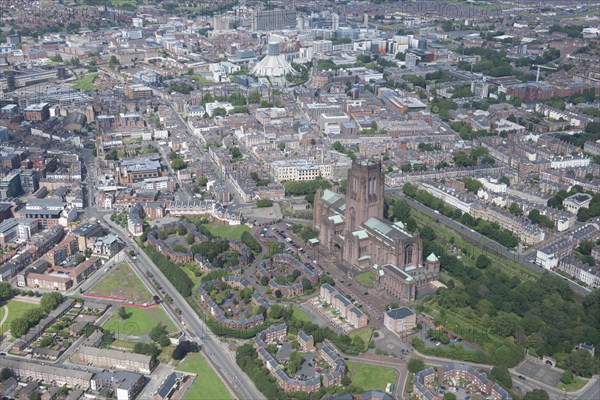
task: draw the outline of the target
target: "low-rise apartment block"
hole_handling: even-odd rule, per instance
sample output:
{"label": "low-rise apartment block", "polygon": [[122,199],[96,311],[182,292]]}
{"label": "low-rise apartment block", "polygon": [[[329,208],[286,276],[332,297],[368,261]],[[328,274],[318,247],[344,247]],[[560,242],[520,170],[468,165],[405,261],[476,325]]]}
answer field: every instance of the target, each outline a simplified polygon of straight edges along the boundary
{"label": "low-rise apartment block", "polygon": [[345,319],[355,328],[360,328],[366,326],[368,322],[368,317],[352,304],[353,303],[344,296],[338,292],[335,288],[328,284],[323,284],[320,289],[320,297],[323,302],[330,304],[333,308],[337,310],[341,317]]}
{"label": "low-rise apartment block", "polygon": [[99,367],[108,367],[123,370],[138,372],[144,374],[150,374],[158,362],[153,357],[145,355],[115,350],[95,348],[96,347],[81,346],[78,357],[79,361],[84,364],[93,365]]}

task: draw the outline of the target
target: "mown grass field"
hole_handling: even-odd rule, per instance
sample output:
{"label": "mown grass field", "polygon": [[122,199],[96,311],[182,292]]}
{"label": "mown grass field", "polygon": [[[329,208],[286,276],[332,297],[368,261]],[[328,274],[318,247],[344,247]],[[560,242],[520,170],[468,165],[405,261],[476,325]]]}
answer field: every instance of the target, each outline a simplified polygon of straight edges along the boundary
{"label": "mown grass field", "polygon": [[180,371],[198,374],[196,379],[184,397],[184,400],[196,400],[200,399],[207,400],[224,400],[232,398],[219,376],[216,373],[209,365],[202,355],[198,353],[189,353],[177,368]]}
{"label": "mown grass field", "polygon": [[94,82],[98,75],[97,73],[92,73],[94,74],[89,74],[82,77],[74,81],[70,82],[73,86],[75,88],[81,90],[85,90],[90,91],[96,89],[97,87],[94,83]]}
{"label": "mown grass field", "polygon": [[379,389],[384,391],[388,383],[396,384],[398,377],[398,372],[392,368],[347,362],[347,366],[352,380],[352,384],[358,388],[360,392]]}
{"label": "mown grass field", "polygon": [[160,323],[166,326],[169,333],[173,333],[178,330],[172,320],[168,316],[161,306],[156,306],[151,308],[145,309],[133,307],[126,307],[126,311],[132,315],[128,318],[123,320],[116,312],[108,321],[106,321],[102,327],[116,334],[121,334],[129,336],[142,336],[148,334],[153,327]]}
{"label": "mown grass field", "polygon": [[[1,325],[3,330],[8,330],[12,321],[17,318],[22,316],[29,310],[37,307],[37,305],[25,302],[14,300],[10,300],[5,304],[8,309],[8,315],[6,321]],[[4,304],[0,309],[0,322],[4,317],[5,313]]]}
{"label": "mown grass field", "polygon": [[212,224],[207,224],[206,226],[209,231],[215,236],[226,238],[231,237],[235,239],[240,240],[243,233],[250,230],[249,226],[243,225],[236,225],[232,226],[228,225]]}

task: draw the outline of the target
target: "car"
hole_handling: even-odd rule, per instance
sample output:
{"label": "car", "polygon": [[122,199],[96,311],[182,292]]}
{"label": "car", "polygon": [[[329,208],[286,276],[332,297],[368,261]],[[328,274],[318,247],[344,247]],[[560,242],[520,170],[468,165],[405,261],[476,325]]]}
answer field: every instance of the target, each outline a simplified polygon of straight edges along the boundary
{"label": "car", "polygon": [[365,292],[362,294],[367,295],[369,294],[369,292]]}
{"label": "car", "polygon": [[522,380],[526,380],[526,378],[522,375],[518,375],[518,378]]}

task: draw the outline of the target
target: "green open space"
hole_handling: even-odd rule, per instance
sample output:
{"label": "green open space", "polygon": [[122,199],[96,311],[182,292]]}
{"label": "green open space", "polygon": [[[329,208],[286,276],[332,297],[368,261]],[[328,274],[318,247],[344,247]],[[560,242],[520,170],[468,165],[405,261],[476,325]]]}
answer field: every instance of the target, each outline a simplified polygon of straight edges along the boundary
{"label": "green open space", "polygon": [[559,383],[558,388],[565,391],[569,392],[576,391],[582,388],[587,382],[587,380],[578,377],[574,377],[573,382],[569,384]]}
{"label": "green open space", "polygon": [[368,271],[358,274],[355,278],[356,280],[364,285],[368,287],[374,287],[375,285],[375,280],[376,276],[374,271]]}
{"label": "green open space", "polygon": [[196,399],[216,400],[233,399],[221,379],[209,365],[202,355],[198,353],[192,353],[187,355],[177,368],[179,371],[197,374],[197,377],[192,385],[185,395],[183,400],[198,400]]}
{"label": "green open space", "polygon": [[141,304],[152,301],[152,294],[129,265],[125,263],[121,263],[115,267],[101,280],[88,291],[88,294],[93,294],[97,295],[124,298],[137,304]]}
{"label": "green open space", "polygon": [[97,73],[93,73],[84,76],[74,81],[70,82],[73,86],[75,88],[81,90],[86,90],[90,91],[95,89],[99,86],[93,84],[98,75]]}
{"label": "green open space", "polygon": [[230,237],[235,239],[240,240],[243,233],[250,230],[249,226],[243,225],[233,225],[207,224],[206,227],[211,233],[213,235],[219,237],[225,238]]}
{"label": "green open space", "polygon": [[359,392],[379,389],[380,390],[385,390],[388,383],[396,384],[398,377],[398,372],[392,368],[349,362],[346,363],[352,380],[353,385],[357,387]]}
{"label": "green open space", "polygon": [[292,315],[294,319],[305,322],[312,322],[312,318],[306,312],[301,309],[297,307],[293,307],[292,309],[293,313]]}
{"label": "green open space", "polygon": [[199,286],[201,282],[201,276],[197,276],[194,272],[195,271],[200,271],[194,262],[191,263],[183,264],[181,267],[182,269],[188,276],[192,281],[195,288]]}
{"label": "green open space", "polygon": [[122,319],[116,312],[110,319],[104,323],[103,328],[116,334],[121,334],[131,336],[140,336],[148,334],[154,326],[160,323],[166,326],[168,332],[173,333],[178,330],[172,320],[168,316],[161,306],[156,306],[147,309],[132,307],[126,307],[126,311],[131,314],[128,318]]}
{"label": "green open space", "polygon": [[539,277],[540,275],[517,262],[502,256],[487,251],[478,246],[469,243],[462,239],[459,232],[437,221],[413,207],[411,207],[411,213],[417,222],[417,225],[420,231],[425,226],[435,227],[435,232],[438,238],[442,238],[447,241],[454,240],[454,245],[459,248],[468,250],[469,257],[462,258],[462,261],[469,266],[475,267],[475,261],[480,254],[486,255],[492,261],[492,265],[501,268],[506,273],[512,276],[533,280]]}
{"label": "green open space", "polygon": [[363,341],[365,345],[363,351],[367,351],[371,338],[373,332],[373,328],[369,327],[364,327],[354,331],[350,334],[351,338],[360,337]]}
{"label": "green open space", "polygon": [[[38,307],[38,305],[20,301],[16,300],[10,300],[5,304],[8,309],[8,315],[6,321],[1,326],[5,328],[4,330],[7,330],[13,320],[22,316],[29,310]],[[5,311],[3,305],[0,309],[0,322],[4,317]]]}
{"label": "green open space", "polygon": [[197,74],[193,74],[189,77],[201,85],[214,83],[213,81],[201,75]]}

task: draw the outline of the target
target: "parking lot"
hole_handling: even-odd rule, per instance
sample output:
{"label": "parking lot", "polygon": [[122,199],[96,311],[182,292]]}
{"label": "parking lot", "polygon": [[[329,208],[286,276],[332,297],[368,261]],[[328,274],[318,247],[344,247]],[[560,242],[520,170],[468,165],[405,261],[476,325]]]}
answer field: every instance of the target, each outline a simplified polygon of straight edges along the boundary
{"label": "parking lot", "polygon": [[555,369],[548,365],[542,365],[531,361],[527,359],[517,366],[516,371],[523,376],[532,378],[539,381],[543,382],[553,387],[557,387],[560,381],[561,373],[559,370]]}
{"label": "parking lot", "polygon": [[355,328],[344,320],[339,318],[338,314],[333,307],[325,307],[318,297],[314,297],[304,304],[309,308],[313,310],[321,316],[327,321],[329,326],[333,328],[337,332],[341,332],[348,333]]}

